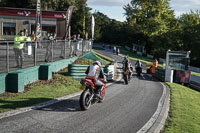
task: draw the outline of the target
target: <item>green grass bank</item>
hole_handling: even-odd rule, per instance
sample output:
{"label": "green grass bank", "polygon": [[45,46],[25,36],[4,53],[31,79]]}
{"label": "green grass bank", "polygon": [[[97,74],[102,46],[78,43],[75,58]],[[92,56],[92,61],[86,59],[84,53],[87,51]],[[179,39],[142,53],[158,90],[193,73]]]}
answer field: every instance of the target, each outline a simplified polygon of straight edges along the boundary
{"label": "green grass bank", "polygon": [[184,86],[174,83],[167,83],[171,89],[171,94],[170,109],[168,119],[165,125],[164,133],[200,133],[200,92],[196,91]]}

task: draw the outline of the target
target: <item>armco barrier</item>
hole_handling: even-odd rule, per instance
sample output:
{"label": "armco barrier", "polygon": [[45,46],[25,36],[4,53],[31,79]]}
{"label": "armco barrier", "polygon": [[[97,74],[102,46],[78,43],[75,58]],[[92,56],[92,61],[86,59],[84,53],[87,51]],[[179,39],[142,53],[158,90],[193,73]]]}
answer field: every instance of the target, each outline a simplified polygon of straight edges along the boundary
{"label": "armco barrier", "polygon": [[5,81],[7,74],[8,73],[2,73],[4,74],[0,74],[0,94],[4,93],[6,89],[6,79]]}
{"label": "armco barrier", "polygon": [[34,82],[38,80],[38,71],[39,67],[38,66],[34,66],[34,67],[27,68],[14,71],[8,73],[6,79],[6,91],[13,92],[23,92],[24,90],[24,85],[26,85],[30,83]]}
{"label": "armco barrier", "polygon": [[39,72],[39,79],[42,80],[48,80],[52,77],[52,73],[58,72],[60,70],[66,67],[77,59],[79,57],[72,57],[74,58],[65,59],[49,63],[40,65]]}
{"label": "armco barrier", "polygon": [[156,69],[156,73],[152,76],[154,76],[160,80],[163,81],[165,80],[165,69],[161,68],[162,67],[157,67]]}

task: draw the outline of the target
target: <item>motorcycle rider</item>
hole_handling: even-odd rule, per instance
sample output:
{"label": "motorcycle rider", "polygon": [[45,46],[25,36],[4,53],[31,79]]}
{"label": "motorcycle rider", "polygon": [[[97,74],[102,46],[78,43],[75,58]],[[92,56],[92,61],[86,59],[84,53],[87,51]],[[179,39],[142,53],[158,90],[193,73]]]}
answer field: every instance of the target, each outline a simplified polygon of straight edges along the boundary
{"label": "motorcycle rider", "polygon": [[126,69],[127,68],[130,73],[129,74],[129,80],[133,72],[133,68],[131,63],[129,62],[128,55],[126,56],[124,56],[124,60],[122,62],[123,66],[123,70],[125,73]]}
{"label": "motorcycle rider", "polygon": [[98,61],[94,61],[94,63],[92,65],[88,66],[88,67],[85,73],[87,74],[86,78],[88,79],[92,79],[94,84],[96,85],[94,86],[98,86],[97,88],[97,92],[96,96],[100,98],[101,91],[104,89],[104,83],[99,79],[103,79],[104,82],[106,82],[106,77],[105,79],[104,73],[101,67],[101,63]]}
{"label": "motorcycle rider", "polygon": [[136,68],[141,68],[142,66],[142,64],[140,60],[138,59],[135,64]]}
{"label": "motorcycle rider", "polygon": [[135,64],[135,67],[137,73],[137,69],[142,69],[142,64],[140,60],[138,59]]}
{"label": "motorcycle rider", "polygon": [[122,62],[123,66],[124,69],[128,67],[129,67],[129,63],[128,56],[124,56],[124,58]]}

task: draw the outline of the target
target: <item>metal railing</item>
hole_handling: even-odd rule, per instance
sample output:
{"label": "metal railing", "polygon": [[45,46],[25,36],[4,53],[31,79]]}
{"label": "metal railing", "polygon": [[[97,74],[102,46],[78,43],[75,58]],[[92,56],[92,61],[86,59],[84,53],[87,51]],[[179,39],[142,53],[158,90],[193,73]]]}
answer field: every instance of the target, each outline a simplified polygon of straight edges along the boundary
{"label": "metal railing", "polygon": [[76,56],[80,56],[87,52],[89,52],[92,48],[93,42],[90,40],[80,40],[76,41],[70,40],[47,40],[39,42],[27,41],[23,41],[24,45],[23,51],[20,59],[16,57],[16,52],[14,49],[14,41],[0,41],[0,73],[8,72],[12,70],[15,70],[20,69],[17,65],[17,58],[19,61],[23,61],[23,66],[20,66],[24,68],[25,68],[38,65],[43,64],[46,62],[50,62],[72,57]]}

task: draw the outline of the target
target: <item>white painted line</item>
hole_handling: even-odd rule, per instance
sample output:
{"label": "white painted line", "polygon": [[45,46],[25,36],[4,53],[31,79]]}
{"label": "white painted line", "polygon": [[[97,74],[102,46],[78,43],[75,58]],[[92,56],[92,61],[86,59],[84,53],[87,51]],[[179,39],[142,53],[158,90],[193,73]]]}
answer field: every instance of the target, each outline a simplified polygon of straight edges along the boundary
{"label": "white painted line", "polygon": [[82,93],[80,92],[76,92],[76,93],[65,96],[64,97],[56,98],[52,100],[45,102],[41,103],[28,107],[22,108],[15,110],[10,111],[2,113],[0,113],[0,119],[12,116],[23,113],[33,110],[47,106],[49,106],[49,105],[57,103],[65,100],[68,99],[78,96]]}
{"label": "white painted line", "polygon": [[[49,101],[40,103],[29,107],[21,108],[15,110],[9,111],[2,113],[0,113],[0,119],[1,119],[12,116],[23,113],[34,110],[47,106],[63,101],[74,97],[79,96],[81,95],[82,91],[81,91],[74,93],[63,97],[57,98],[54,99]],[[118,76],[118,77],[115,82],[109,83],[108,82],[107,87],[120,80],[121,80],[121,76]]]}

